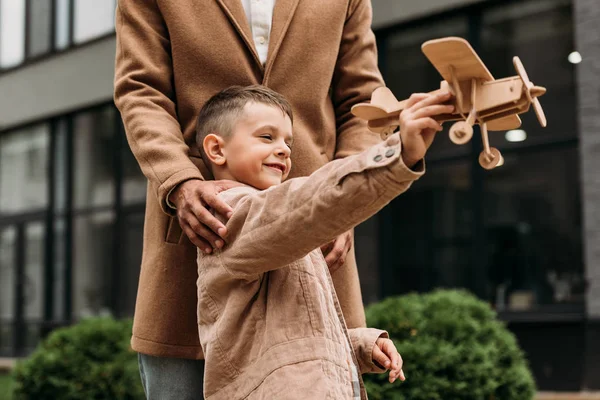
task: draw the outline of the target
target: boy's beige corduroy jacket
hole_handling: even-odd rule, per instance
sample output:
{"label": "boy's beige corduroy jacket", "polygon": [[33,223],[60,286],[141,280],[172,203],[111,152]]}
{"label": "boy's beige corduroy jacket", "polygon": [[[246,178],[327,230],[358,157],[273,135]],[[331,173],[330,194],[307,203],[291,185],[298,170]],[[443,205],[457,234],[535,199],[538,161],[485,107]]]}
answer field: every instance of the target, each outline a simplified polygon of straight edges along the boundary
{"label": "boy's beige corduroy jacket", "polygon": [[[228,223],[229,244],[214,255],[198,255],[198,309],[199,335],[206,359],[204,391],[207,399],[353,399],[350,365],[354,363],[362,373],[380,371],[371,360],[372,349],[377,338],[385,332],[374,329],[360,328],[347,330],[326,264],[319,247],[340,233],[355,226],[374,214],[405,190],[424,173],[424,164],[418,165],[419,173],[407,168],[402,161],[400,139],[398,133],[361,154],[330,162],[309,177],[293,179],[264,191],[246,187],[231,189],[219,195],[235,209]],[[361,379],[361,398],[367,398]]]}
{"label": "boy's beige corduroy jacket", "polygon": [[[202,179],[209,176],[194,142],[194,124],[200,108],[212,95],[231,85],[263,84],[284,95],[292,105],[294,114],[294,147],[292,176],[306,176],[332,159],[358,153],[381,140],[366,129],[366,123],[350,114],[351,105],[369,100],[374,89],[384,85],[378,69],[375,37],[371,29],[371,0],[276,0],[266,66],[262,66],[256,52],[241,0],[119,0],[116,15],[116,39],[115,102],[122,115],[129,144],[148,181],[143,252],[133,331],[132,346],[137,351],[157,356],[203,358],[196,332],[196,249],[182,232],[173,211],[166,204],[167,193],[187,179]],[[345,265],[332,275],[349,326],[364,326],[364,313],[353,249]]]}

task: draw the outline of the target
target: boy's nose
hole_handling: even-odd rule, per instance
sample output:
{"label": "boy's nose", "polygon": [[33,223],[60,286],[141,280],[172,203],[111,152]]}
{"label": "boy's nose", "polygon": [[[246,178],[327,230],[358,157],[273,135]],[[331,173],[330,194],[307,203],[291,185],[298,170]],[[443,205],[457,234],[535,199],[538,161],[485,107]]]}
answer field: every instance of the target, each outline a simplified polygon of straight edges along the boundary
{"label": "boy's nose", "polygon": [[280,147],[277,151],[276,154],[281,157],[289,157],[291,152],[289,148],[286,146],[282,146],[284,147]]}

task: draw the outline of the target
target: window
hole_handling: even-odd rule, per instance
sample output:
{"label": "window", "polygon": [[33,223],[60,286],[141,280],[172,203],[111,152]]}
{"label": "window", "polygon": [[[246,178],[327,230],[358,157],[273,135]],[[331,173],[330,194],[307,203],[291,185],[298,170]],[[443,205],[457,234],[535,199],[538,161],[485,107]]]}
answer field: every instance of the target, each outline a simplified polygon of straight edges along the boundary
{"label": "window", "polygon": [[16,256],[15,252],[16,242],[16,231],[13,226],[6,228],[0,228],[0,354],[10,354],[12,351],[13,342],[12,319],[14,318],[15,304],[15,295],[16,271],[15,264]]}
{"label": "window", "polygon": [[114,29],[114,22],[115,0],[75,0],[74,5],[74,43],[81,43],[110,32]]}
{"label": "window", "polygon": [[28,15],[29,15],[27,28],[28,32],[28,57],[35,57],[41,55],[50,51],[52,44],[51,42],[52,0],[36,0],[28,2]]}
{"label": "window", "polygon": [[490,137],[491,145],[503,149],[516,148],[577,137],[577,103],[575,75],[575,65],[568,61],[569,54],[575,49],[571,0],[546,0],[533,2],[518,2],[491,9],[483,15],[482,22],[480,55],[495,78],[500,78],[518,75],[512,61],[513,56],[517,56],[521,59],[529,78],[533,83],[546,87],[547,93],[539,98],[548,122],[546,129],[541,127],[533,110],[520,116],[523,123],[520,128],[525,132],[523,141],[509,141],[505,139],[505,132],[492,132]]}
{"label": "window", "polygon": [[517,311],[556,309],[580,309],[585,300],[580,195],[575,67],[568,62],[568,56],[574,50],[572,3],[567,0],[542,0],[538,1],[517,1],[440,19],[398,29],[382,38],[385,64],[383,68],[387,84],[400,101],[412,93],[436,90],[442,78],[421,52],[421,44],[428,39],[449,36],[459,36],[470,40],[494,77],[503,78],[517,75],[512,58],[519,55],[532,82],[548,89],[540,99],[548,121],[546,129],[541,127],[533,110],[521,116],[523,134],[519,142],[505,132],[490,132],[490,144],[500,149],[504,156],[504,165],[490,171],[482,169],[477,162],[481,146],[481,137],[477,128],[471,142],[462,146],[451,144],[447,134],[450,123],[439,133],[427,156],[427,173],[406,192],[391,203],[381,215],[382,294],[386,296],[415,290],[426,291],[438,287],[463,287],[475,292],[500,310]]}
{"label": "window", "polygon": [[[122,147],[121,158],[123,169],[123,179],[122,198],[123,204],[137,204],[145,202],[147,179],[143,174],[137,161],[133,155],[129,146],[127,143],[123,143]],[[121,137],[125,137],[124,132]]]}
{"label": "window", "polygon": [[0,0],[0,68],[8,68],[19,64],[24,60],[25,26],[25,0]]}
{"label": "window", "polygon": [[0,136],[0,213],[15,213],[36,210],[47,206],[48,177],[47,173],[49,138],[49,124],[42,124],[16,131]]}
{"label": "window", "polygon": [[78,45],[110,33],[114,31],[114,24],[116,0],[0,0],[0,70],[16,67],[28,60],[66,49],[73,45]]}
{"label": "window", "polygon": [[70,23],[70,0],[55,0],[55,47],[58,51],[66,48],[70,45],[69,29]]}
{"label": "window", "polygon": [[578,154],[577,146],[540,151],[523,152],[507,154],[505,165],[485,178],[484,216],[487,238],[490,299],[500,309],[517,310],[528,309],[549,304],[571,304],[584,302],[584,277],[581,236],[582,228],[579,189]]}
{"label": "window", "polygon": [[111,237],[114,220],[114,214],[112,211],[95,213],[88,216],[79,217],[74,221],[73,266],[73,280],[74,305],[73,310],[75,319],[92,315],[97,315],[108,311],[107,299],[110,294],[109,289],[111,266],[113,262],[113,241]]}
{"label": "window", "polygon": [[79,209],[87,207],[107,205],[114,203],[114,156],[113,144],[115,121],[115,111],[113,107],[105,107],[105,108],[79,114],[75,116],[73,124],[74,150],[74,160],[75,164],[74,173],[75,180],[74,193],[74,206]]}

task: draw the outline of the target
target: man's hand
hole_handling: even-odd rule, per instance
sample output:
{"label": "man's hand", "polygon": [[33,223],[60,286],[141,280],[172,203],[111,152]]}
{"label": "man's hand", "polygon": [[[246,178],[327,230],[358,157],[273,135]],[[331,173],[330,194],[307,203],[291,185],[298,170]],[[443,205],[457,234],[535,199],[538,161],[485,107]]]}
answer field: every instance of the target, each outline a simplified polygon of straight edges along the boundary
{"label": "man's hand", "polygon": [[386,369],[390,369],[389,378],[389,382],[392,383],[399,377],[403,382],[406,379],[403,371],[403,361],[392,340],[381,337],[377,339],[376,344],[373,348],[372,357],[373,361],[378,363],[382,367]]}
{"label": "man's hand", "polygon": [[352,231],[347,231],[336,238],[336,239],[321,247],[326,262],[331,274],[343,266],[347,255],[351,248],[352,244]]}
{"label": "man's hand", "polygon": [[418,161],[422,159],[433,141],[435,133],[442,130],[442,125],[432,117],[442,114],[452,113],[455,106],[442,104],[450,99],[451,95],[449,92],[442,92],[435,94],[414,93],[408,100],[406,107],[401,113],[399,117],[400,129],[400,134],[402,141],[402,157],[405,164],[411,169]]}
{"label": "man's hand", "polygon": [[225,227],[208,209],[212,209],[228,218],[231,216],[232,210],[228,204],[217,198],[218,193],[242,185],[237,182],[224,180],[216,181],[204,181],[197,179],[182,182],[171,194],[169,200],[177,207],[177,216],[181,227],[192,243],[207,254],[211,253],[213,248],[222,248],[225,243],[224,238],[227,232]]}

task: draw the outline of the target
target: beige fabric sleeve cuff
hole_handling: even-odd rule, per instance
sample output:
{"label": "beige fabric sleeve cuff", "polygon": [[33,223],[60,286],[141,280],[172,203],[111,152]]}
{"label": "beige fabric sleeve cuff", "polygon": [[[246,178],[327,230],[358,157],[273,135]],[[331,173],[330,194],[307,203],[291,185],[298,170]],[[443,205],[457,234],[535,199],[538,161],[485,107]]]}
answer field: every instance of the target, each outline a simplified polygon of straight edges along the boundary
{"label": "beige fabric sleeve cuff", "polygon": [[370,373],[383,373],[387,370],[376,365],[373,361],[372,357],[373,349],[376,344],[377,339],[381,338],[390,338],[387,332],[382,330],[371,328],[356,328],[349,330],[352,345],[358,360],[360,371],[361,374]]}

